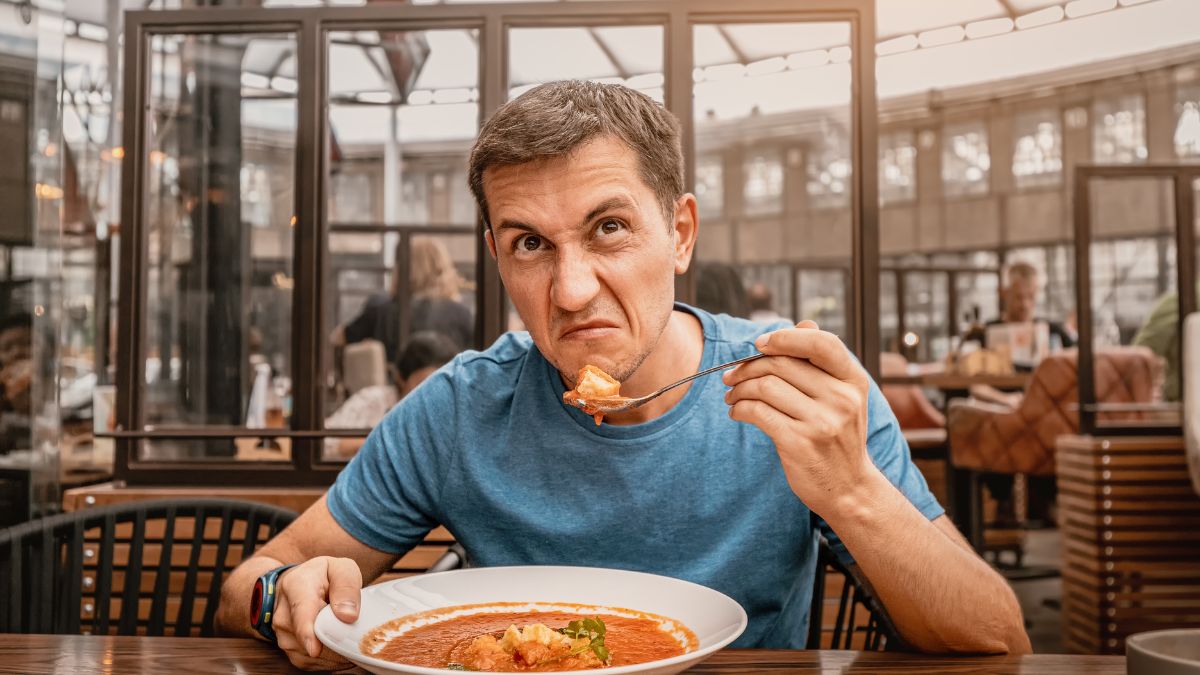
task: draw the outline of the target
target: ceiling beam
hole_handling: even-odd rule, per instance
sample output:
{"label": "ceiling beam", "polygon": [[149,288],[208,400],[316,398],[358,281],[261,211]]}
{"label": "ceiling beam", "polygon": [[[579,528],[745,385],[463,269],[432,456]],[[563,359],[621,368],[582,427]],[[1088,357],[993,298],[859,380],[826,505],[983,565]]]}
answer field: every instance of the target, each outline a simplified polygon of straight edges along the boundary
{"label": "ceiling beam", "polygon": [[727,44],[737,60],[741,65],[748,65],[750,60],[732,38],[724,25],[716,25],[715,28],[718,33]]}
{"label": "ceiling beam", "polygon": [[587,32],[612,65],[618,76],[625,80],[631,77],[631,73],[623,66],[609,46],[602,40],[593,27],[588,27]]}

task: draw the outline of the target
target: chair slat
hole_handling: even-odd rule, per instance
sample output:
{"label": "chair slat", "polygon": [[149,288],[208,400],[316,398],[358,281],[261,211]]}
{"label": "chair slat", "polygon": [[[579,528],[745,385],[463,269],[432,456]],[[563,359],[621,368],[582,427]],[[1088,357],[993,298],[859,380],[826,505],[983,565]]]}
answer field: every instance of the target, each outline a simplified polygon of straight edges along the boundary
{"label": "chair slat", "polygon": [[154,594],[147,632],[150,636],[163,636],[165,632],[166,601],[170,591],[170,563],[173,551],[176,521],[176,510],[174,506],[169,506],[164,516],[165,524],[155,582]]}
{"label": "chair slat", "polygon": [[198,566],[201,550],[202,538],[208,513],[204,508],[198,508],[194,517],[194,533],[191,541],[192,545],[185,580],[183,591],[180,596],[181,601],[175,622],[175,636],[190,637],[193,620],[192,611],[196,591]]}
{"label": "chair slat", "polygon": [[108,635],[110,628],[110,602],[112,591],[112,571],[115,522],[115,513],[106,513],[102,519],[100,549],[98,554],[99,566],[96,581],[97,592],[94,607],[93,633],[97,635]]}
{"label": "chair slat", "polygon": [[135,634],[137,627],[137,601],[140,596],[143,560],[142,554],[144,542],[146,515],[144,510],[139,509],[135,513],[131,538],[127,572],[125,578],[125,585],[122,591],[122,607],[118,626],[118,633],[122,635]]}
{"label": "chair slat", "polygon": [[215,634],[215,615],[219,602],[221,585],[225,570],[226,557],[231,541],[232,520],[229,507],[221,511],[222,523],[221,534],[218,544],[217,561],[214,567],[212,581],[209,586],[206,603],[200,630],[201,636],[210,637]]}

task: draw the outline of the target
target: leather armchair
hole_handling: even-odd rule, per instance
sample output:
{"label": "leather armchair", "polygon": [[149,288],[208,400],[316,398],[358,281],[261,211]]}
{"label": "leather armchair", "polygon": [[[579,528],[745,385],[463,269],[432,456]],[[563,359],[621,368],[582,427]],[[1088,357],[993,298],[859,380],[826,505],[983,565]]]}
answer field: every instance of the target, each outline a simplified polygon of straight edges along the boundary
{"label": "leather armchair", "polygon": [[[948,428],[952,462],[957,469],[1033,475],[1055,475],[1054,449],[1057,436],[1078,432],[1078,399],[1076,350],[1066,350],[1047,357],[1039,364],[1019,404],[1012,408],[968,399],[951,402],[948,414]],[[1095,378],[1098,403],[1147,403],[1156,400],[1160,366],[1159,359],[1148,349],[1140,347],[1118,347],[1098,351],[1095,356]],[[1101,419],[1138,419],[1142,412],[1102,413]]]}
{"label": "leather armchair", "polygon": [[[926,429],[944,429],[946,421],[944,415],[928,399],[918,385],[894,384],[885,384],[880,386],[883,394],[903,430]],[[907,361],[902,355],[892,352],[882,352],[880,360],[880,371],[882,376],[903,375],[906,371]]]}

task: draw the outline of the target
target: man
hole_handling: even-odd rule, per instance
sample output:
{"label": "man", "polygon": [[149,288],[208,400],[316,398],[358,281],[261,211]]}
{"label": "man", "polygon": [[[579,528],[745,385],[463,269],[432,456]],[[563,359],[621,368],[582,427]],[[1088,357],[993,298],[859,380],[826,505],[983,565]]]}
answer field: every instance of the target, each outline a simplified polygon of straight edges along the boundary
{"label": "man", "polygon": [[[1052,345],[1056,342],[1061,349],[1075,347],[1076,338],[1059,323],[1036,318],[1037,297],[1040,286],[1039,274],[1034,266],[1025,262],[1015,262],[1008,267],[1005,286],[1001,292],[1002,312],[1000,319],[991,321],[987,325],[1010,324],[1035,324],[1043,322],[1047,324]],[[984,473],[981,480],[997,503],[997,523],[1007,526],[1015,525],[1016,513],[1013,497],[1014,478],[1012,474]],[[1028,481],[1030,504],[1029,512],[1035,520],[1052,521],[1050,509],[1056,493],[1055,477],[1029,476]],[[1003,392],[989,385],[975,385],[969,390],[973,398],[1014,408],[1020,404],[1023,392]],[[984,331],[974,331],[963,339],[985,342]]]}
{"label": "man", "polygon": [[[620,86],[564,81],[538,87],[505,105],[483,127],[471,155],[469,175],[503,284],[530,333],[505,335],[484,353],[465,353],[436,373],[386,417],[325,497],[232,574],[224,585],[218,623],[228,634],[253,635],[247,615],[254,580],[287,564],[301,563],[279,576],[273,630],[292,662],[306,669],[339,665],[312,634],[315,615],[327,602],[343,622],[357,618],[360,586],[381,573],[439,522],[450,528],[475,564],[576,564],[650,571],[699,582],[731,595],[747,609],[751,621],[738,646],[803,647],[818,526],[870,579],[907,641],[927,651],[1022,652],[1030,649],[1015,596],[954,529],[926,488],[879,391],[837,338],[808,323],[769,332],[751,323],[674,304],[674,281],[690,264],[698,227],[695,196],[684,192],[678,122],[649,98]],[[636,397],[706,367],[757,350],[772,355],[725,374],[726,390],[715,377],[703,378],[597,427],[587,415],[560,402],[579,368],[591,362],[622,381],[622,393]]]}
{"label": "man", "polygon": [[[1040,287],[1039,273],[1033,265],[1025,262],[1015,262],[1008,267],[1006,275],[1006,284],[1001,292],[1002,311],[1000,318],[988,322],[988,326],[1003,324],[1047,324],[1052,345],[1056,342],[1061,349],[1075,347],[1076,337],[1059,323],[1036,317],[1037,298]],[[983,344],[986,339],[984,331],[977,329],[964,337],[964,341],[975,340]]]}

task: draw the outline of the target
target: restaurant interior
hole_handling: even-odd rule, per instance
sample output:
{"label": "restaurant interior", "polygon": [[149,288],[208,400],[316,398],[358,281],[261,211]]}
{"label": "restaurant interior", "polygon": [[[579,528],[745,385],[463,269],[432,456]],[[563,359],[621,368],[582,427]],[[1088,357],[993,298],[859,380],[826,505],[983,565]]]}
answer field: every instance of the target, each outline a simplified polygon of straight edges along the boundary
{"label": "restaurant interior", "polygon": [[[925,480],[965,539],[1016,591],[1034,654],[1098,659],[1054,662],[1065,671],[1124,672],[1135,634],[1200,627],[1200,323],[1197,313],[1200,186],[1200,4],[1191,0],[599,0],[569,1],[343,0],[0,0],[0,195],[0,633],[210,638],[223,575],[322,496],[388,409],[459,351],[483,349],[524,324],[504,291],[468,182],[468,155],[483,122],[502,105],[542,83],[575,78],[628,86],[664,106],[680,120],[687,186],[695,196],[701,225],[693,266],[676,280],[677,301],[756,322],[811,320],[839,337],[880,385]],[[833,557],[820,558],[807,647],[856,654],[905,652],[868,580]],[[440,526],[381,578],[394,580],[461,565],[466,554]],[[37,651],[5,636],[4,659]],[[856,657],[829,656],[825,666],[852,666]]]}

